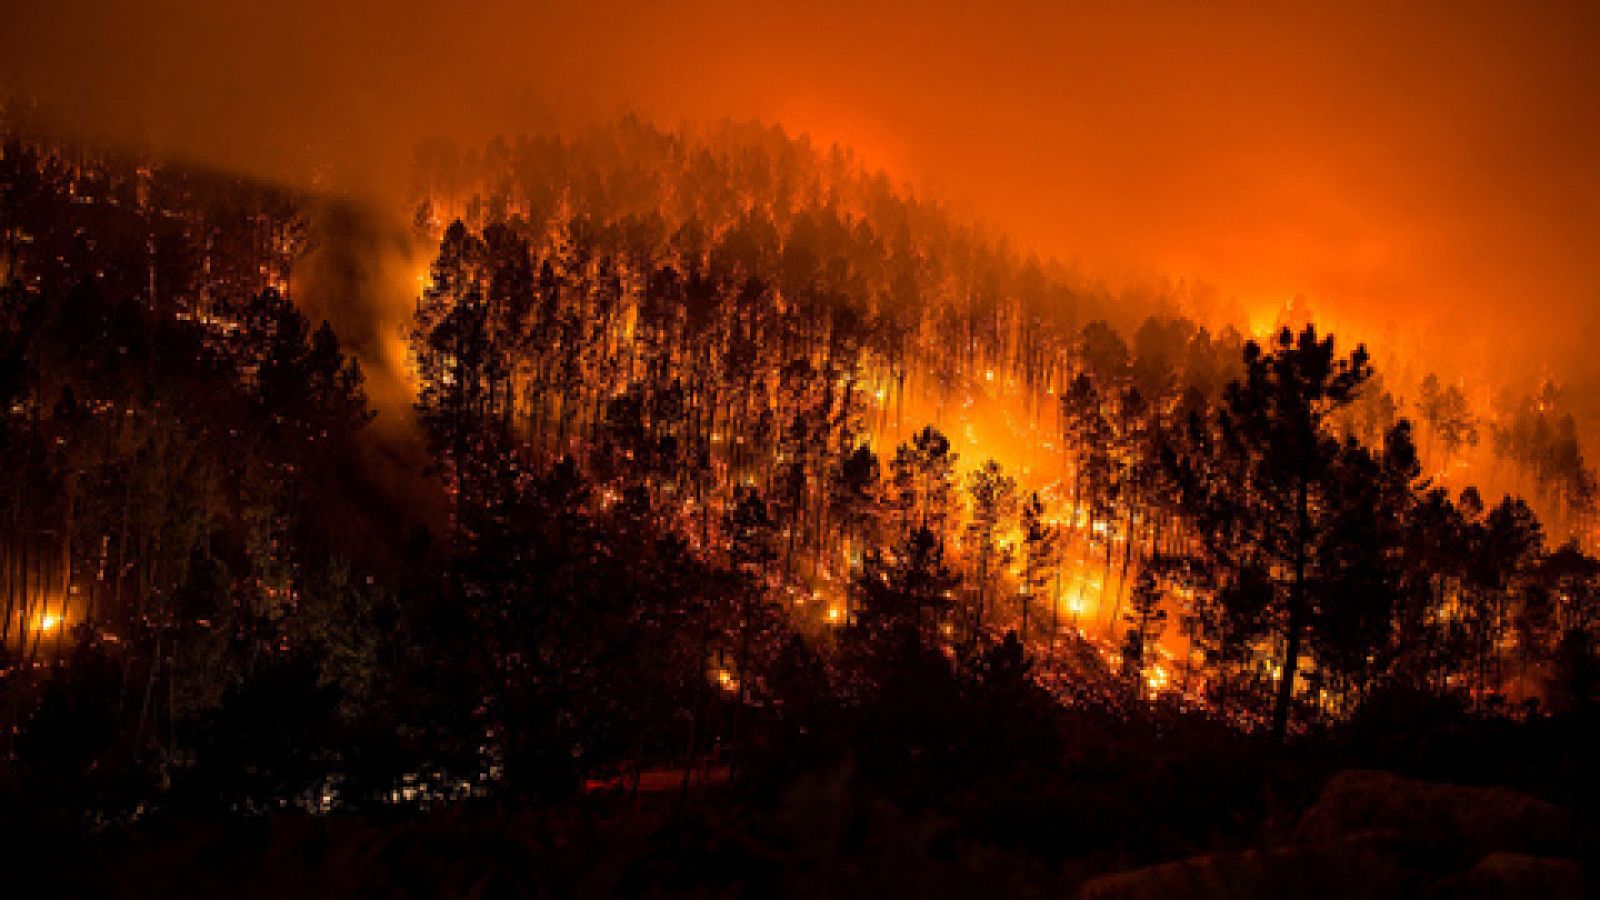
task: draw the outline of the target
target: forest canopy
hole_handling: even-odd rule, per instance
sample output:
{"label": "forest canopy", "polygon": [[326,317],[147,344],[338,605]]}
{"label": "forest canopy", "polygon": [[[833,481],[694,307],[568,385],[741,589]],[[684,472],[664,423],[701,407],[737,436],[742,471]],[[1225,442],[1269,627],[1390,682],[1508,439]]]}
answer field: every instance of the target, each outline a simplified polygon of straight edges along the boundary
{"label": "forest canopy", "polygon": [[[831,152],[757,125],[671,133],[629,118],[577,138],[529,137],[463,153],[440,141],[417,148],[410,228],[433,249],[404,333],[412,408],[426,462],[410,480],[386,483],[365,469],[377,450],[361,360],[296,304],[296,266],[315,242],[309,195],[214,172],[7,135],[0,161],[0,515],[6,791],[18,810],[89,829],[167,814],[421,810],[467,799],[553,805],[670,776],[681,799],[709,782],[763,783],[844,758],[901,797],[957,795],[988,778],[1053,778],[1092,741],[1146,740],[1167,728],[1205,746],[1272,747],[1332,740],[1402,701],[1486,722],[1546,722],[1589,714],[1597,686],[1594,476],[1556,391],[1481,410],[1461,387],[1429,374],[1407,398],[1361,347],[1289,318],[1265,334],[1210,330],[1173,302],[1152,312],[1028,254]],[[1486,495],[1453,464],[1482,443],[1530,492]]]}

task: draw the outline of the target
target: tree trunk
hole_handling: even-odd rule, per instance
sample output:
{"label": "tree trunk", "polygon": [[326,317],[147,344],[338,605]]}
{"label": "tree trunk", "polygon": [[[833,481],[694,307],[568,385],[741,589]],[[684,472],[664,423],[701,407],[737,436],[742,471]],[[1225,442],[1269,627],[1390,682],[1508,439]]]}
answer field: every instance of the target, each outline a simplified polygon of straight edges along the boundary
{"label": "tree trunk", "polygon": [[1285,655],[1272,714],[1272,738],[1280,745],[1286,737],[1298,666],[1305,605],[1305,585],[1309,523],[1308,486],[1303,478],[1298,488],[1297,505],[1297,533],[1294,580],[1289,599]]}
{"label": "tree trunk", "polygon": [[1285,655],[1272,714],[1272,738],[1281,744],[1286,737],[1295,679],[1297,675],[1303,615],[1302,588],[1297,581],[1289,606]]}

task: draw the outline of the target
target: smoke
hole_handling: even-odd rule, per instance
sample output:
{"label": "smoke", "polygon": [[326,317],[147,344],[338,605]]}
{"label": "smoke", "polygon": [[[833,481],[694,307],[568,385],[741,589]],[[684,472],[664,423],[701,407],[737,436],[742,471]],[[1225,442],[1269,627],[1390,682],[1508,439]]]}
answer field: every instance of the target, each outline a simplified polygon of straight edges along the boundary
{"label": "smoke", "polygon": [[[12,0],[0,38],[0,75],[49,101],[54,129],[66,135],[108,138],[350,199],[353,218],[325,217],[315,295],[355,343],[379,347],[415,289],[403,277],[412,253],[382,220],[402,222],[412,146],[434,134],[471,146],[499,133],[570,127],[628,109],[667,125],[682,119],[759,118],[858,148],[858,155],[1004,229],[1020,244],[1124,283],[1170,276],[1206,282],[1220,303],[1261,321],[1297,294],[1342,331],[1405,346],[1416,367],[1482,380],[1590,376],[1600,302],[1600,5],[1507,6],[1469,3],[1230,13],[1166,5],[1086,13],[1042,0],[998,7],[880,4],[394,2],[217,4],[179,0]],[[364,326],[364,309],[388,311]]]}
{"label": "smoke", "polygon": [[405,371],[404,326],[405,298],[413,296],[420,286],[413,274],[426,266],[428,248],[420,244],[393,209],[344,198],[323,198],[311,209],[310,250],[297,272],[301,278],[295,289],[296,300],[312,320],[326,320],[332,325],[345,347],[364,363],[368,394],[382,414],[379,426],[409,429],[411,394]]}

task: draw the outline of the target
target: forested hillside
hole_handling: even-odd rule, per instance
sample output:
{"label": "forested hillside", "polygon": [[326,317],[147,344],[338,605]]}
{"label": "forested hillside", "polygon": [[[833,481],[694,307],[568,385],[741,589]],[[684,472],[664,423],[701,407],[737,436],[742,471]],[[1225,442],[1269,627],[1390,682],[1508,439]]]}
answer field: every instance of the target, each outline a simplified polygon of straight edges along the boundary
{"label": "forested hillside", "polygon": [[[1600,565],[1593,557],[1593,482],[1571,419],[1545,399],[1489,413],[1434,377],[1412,402],[1386,388],[1367,351],[1300,321],[1256,337],[1191,319],[1182,293],[1137,299],[1027,254],[851,161],[773,128],[729,125],[670,133],[629,118],[574,138],[530,137],[462,154],[441,141],[417,149],[412,230],[437,250],[409,307],[407,374],[429,463],[405,483],[378,484],[362,473],[371,440],[362,364],[296,305],[296,267],[315,243],[314,197],[224,174],[7,134],[0,167],[0,532],[0,693],[7,828],[43,821],[67,835],[215,814],[403,815],[463,803],[561,810],[628,798],[675,817],[721,793],[773,798],[805,778],[847,778],[891,809],[952,816],[982,845],[1078,861],[1065,883],[1110,867],[1247,842],[1285,800],[1341,765],[1403,763],[1426,775],[1439,770],[1442,734],[1477,735],[1461,769],[1551,795],[1591,735]],[[1482,432],[1530,485],[1530,498],[1486,495],[1447,471]],[[1161,798],[1171,823],[1140,833],[1151,809],[1126,797]]]}

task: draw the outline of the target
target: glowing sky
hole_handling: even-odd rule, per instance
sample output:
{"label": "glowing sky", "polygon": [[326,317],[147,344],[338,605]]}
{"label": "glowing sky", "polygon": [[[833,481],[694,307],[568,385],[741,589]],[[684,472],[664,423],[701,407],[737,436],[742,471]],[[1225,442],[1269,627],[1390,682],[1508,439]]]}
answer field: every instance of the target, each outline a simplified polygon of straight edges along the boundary
{"label": "glowing sky", "polygon": [[264,4],[11,0],[0,35],[0,66],[69,110],[63,127],[143,138],[209,162],[301,180],[311,176],[380,194],[399,190],[413,140],[436,132],[476,138],[632,109],[659,120],[758,117],[856,146],[863,158],[1009,231],[1019,242],[1105,274],[1151,273],[1202,278],[1253,309],[1302,293],[1317,307],[1372,329],[1390,321],[1441,338],[1463,327],[1477,340],[1512,334],[1525,361],[1552,335],[1563,358],[1580,358],[1571,339],[1600,323],[1600,5],[1409,3],[1313,12],[1301,4],[1229,14],[1201,6],[1114,4],[1115,12],[1070,10],[1057,2],[946,4],[592,2],[555,9],[523,3],[279,2]]}

